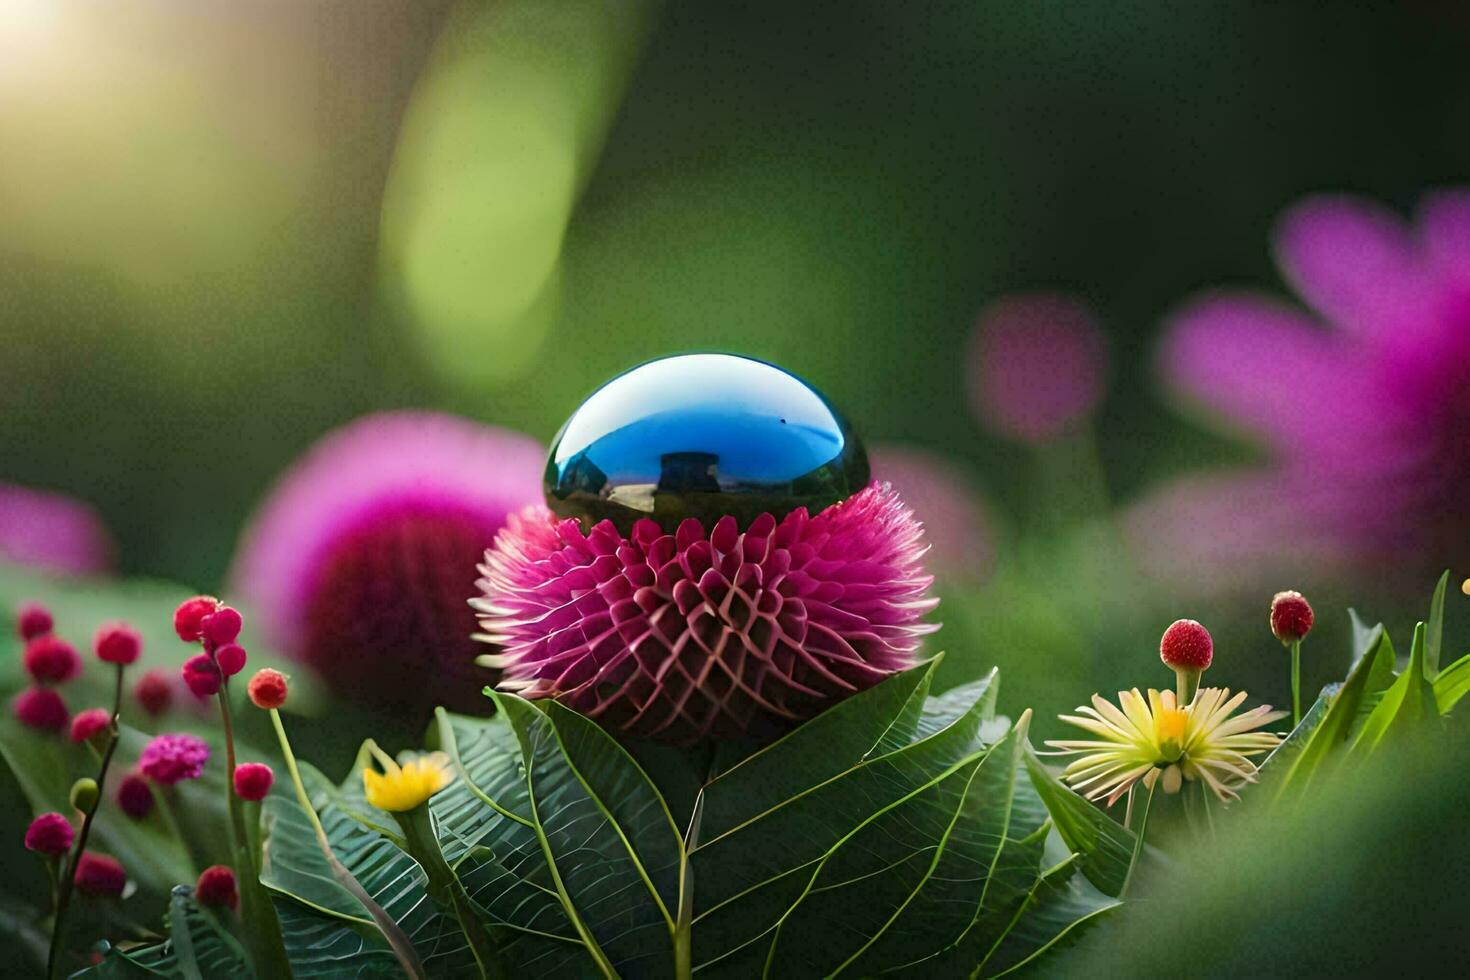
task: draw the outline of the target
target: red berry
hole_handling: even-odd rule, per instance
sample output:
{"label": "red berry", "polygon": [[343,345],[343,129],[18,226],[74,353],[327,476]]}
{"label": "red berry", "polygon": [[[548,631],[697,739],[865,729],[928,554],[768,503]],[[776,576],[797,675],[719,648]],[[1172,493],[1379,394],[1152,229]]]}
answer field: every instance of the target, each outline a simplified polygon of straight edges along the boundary
{"label": "red berry", "polygon": [[19,721],[30,727],[48,731],[59,732],[67,725],[69,714],[63,699],[55,690],[49,688],[31,687],[20,693],[12,703],[13,713]]}
{"label": "red berry", "polygon": [[274,780],[274,773],[270,766],[262,763],[245,763],[238,766],[235,771],[234,782],[236,792],[243,799],[249,801],[260,801],[269,793]]}
{"label": "red berry", "polygon": [[1271,629],[1276,638],[1284,643],[1298,641],[1305,637],[1313,626],[1314,614],[1309,603],[1301,593],[1294,591],[1283,591],[1277,593],[1273,598],[1270,611],[1269,621]]}
{"label": "red berry", "polygon": [[108,728],[111,722],[111,717],[105,709],[99,708],[92,708],[80,712],[71,720],[70,735],[71,742],[82,743]]}
{"label": "red berry", "polygon": [[155,668],[145,672],[135,685],[133,692],[136,699],[147,714],[155,716],[167,710],[172,699],[172,685],[167,675],[163,670]]}
{"label": "red berry", "polygon": [[81,670],[81,661],[74,647],[53,634],[49,633],[28,641],[24,653],[24,662],[26,669],[37,682],[53,684],[65,682],[76,676]]}
{"label": "red berry", "polygon": [[1213,641],[1207,629],[1195,620],[1180,619],[1170,625],[1163,635],[1160,646],[1161,660],[1170,668],[1203,671],[1211,665],[1213,654]]}
{"label": "red berry", "polygon": [[128,817],[137,820],[145,818],[151,813],[155,802],[152,791],[145,777],[135,770],[126,775],[120,782],[115,793],[115,799],[118,806]]}
{"label": "red berry", "polygon": [[51,613],[39,603],[27,602],[19,608],[16,615],[17,632],[23,641],[29,641],[48,633],[53,629],[54,623]]}
{"label": "red berry", "polygon": [[114,858],[89,851],[82,854],[78,862],[74,878],[75,886],[80,893],[100,897],[120,897],[126,887],[127,875],[121,863]]}
{"label": "red berry", "polygon": [[240,613],[232,607],[224,606],[212,614],[207,616],[201,621],[200,628],[201,635],[206,643],[215,647],[235,642],[244,624]]}
{"label": "red berry", "polygon": [[255,705],[263,709],[272,709],[281,707],[287,699],[288,689],[286,677],[274,669],[264,668],[256,673],[248,684],[248,694]]}
{"label": "red berry", "polygon": [[97,632],[94,639],[94,649],[97,657],[104,662],[122,665],[130,665],[138,659],[142,648],[142,638],[137,631],[125,623],[104,624]]}
{"label": "red berry", "polygon": [[198,642],[201,638],[201,623],[204,618],[214,613],[220,606],[219,600],[211,596],[200,595],[187,600],[178,606],[174,615],[174,627],[180,638],[186,642]]}
{"label": "red berry", "polygon": [[196,883],[195,896],[200,904],[208,907],[236,909],[239,899],[236,878],[232,869],[222,865],[216,865],[205,869],[200,875]]}
{"label": "red berry", "polygon": [[184,683],[195,696],[202,699],[212,696],[220,690],[223,679],[219,668],[209,655],[200,653],[190,658],[182,666],[181,673]]}
{"label": "red berry", "polygon": [[24,839],[25,848],[46,855],[60,855],[66,853],[73,843],[74,831],[69,820],[60,813],[49,812],[41,814],[34,819],[27,830]]}
{"label": "red berry", "polygon": [[215,652],[215,661],[224,677],[234,676],[245,667],[247,656],[245,649],[236,643],[227,643],[220,646]]}

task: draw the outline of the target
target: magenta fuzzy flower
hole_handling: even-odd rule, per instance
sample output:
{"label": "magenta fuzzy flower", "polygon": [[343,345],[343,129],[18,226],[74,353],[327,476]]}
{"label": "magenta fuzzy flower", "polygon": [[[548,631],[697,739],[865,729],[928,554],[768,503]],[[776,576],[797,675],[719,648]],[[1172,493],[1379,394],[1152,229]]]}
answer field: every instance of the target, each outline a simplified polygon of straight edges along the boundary
{"label": "magenta fuzzy flower", "polygon": [[49,684],[63,683],[77,676],[81,669],[81,660],[73,646],[55,635],[48,633],[31,640],[25,646],[23,660],[26,670],[38,683]]}
{"label": "magenta fuzzy flower", "polygon": [[126,872],[121,862],[110,856],[89,851],[82,854],[78,861],[74,877],[75,887],[80,893],[94,897],[115,898],[121,897],[126,888],[127,879]]}
{"label": "magenta fuzzy flower", "polygon": [[180,733],[166,733],[154,737],[145,747],[140,757],[139,769],[157,784],[172,785],[184,780],[199,778],[210,755],[210,749],[202,739],[192,735]]}
{"label": "magenta fuzzy flower", "polygon": [[1464,506],[1470,471],[1470,189],[1428,195],[1413,229],[1396,215],[1370,202],[1348,197],[1313,197],[1287,212],[1276,233],[1276,254],[1282,272],[1313,312],[1252,292],[1215,293],[1196,300],[1172,320],[1160,359],[1164,377],[1185,398],[1255,439],[1272,457],[1269,468],[1174,484],[1143,503],[1133,518],[1134,535],[1151,569],[1170,576],[1218,571],[1222,541],[1234,569],[1260,575],[1386,558],[1438,568],[1470,553],[1470,512]]}
{"label": "magenta fuzzy flower", "polygon": [[54,812],[49,812],[38,815],[28,827],[24,839],[24,845],[28,850],[47,855],[56,856],[66,853],[71,847],[74,837],[74,830],[70,822],[64,815]]}
{"label": "magenta fuzzy flower", "polygon": [[932,547],[926,557],[927,563],[939,572],[961,575],[973,580],[984,580],[993,572],[997,555],[992,527],[979,492],[957,465],[937,454],[908,446],[879,445],[868,453],[874,479],[891,484],[925,530],[925,540]]}
{"label": "magenta fuzzy flower", "polygon": [[1076,428],[1089,417],[1104,394],[1107,368],[1106,339],[1087,308],[1066,296],[1042,293],[1007,296],[982,312],[971,340],[969,355],[969,375],[971,402],[978,419],[989,429],[1008,438],[1035,443],[1052,441]]}
{"label": "magenta fuzzy flower", "polygon": [[540,499],[540,480],[545,464],[544,448],[527,437],[443,414],[404,412],[367,416],[326,437],[278,484],[245,536],[234,565],[232,590],[258,621],[268,644],[311,664],[337,692],[415,711],[442,700],[462,708],[484,702],[477,692],[493,676],[475,667],[474,618],[466,606],[468,575],[511,513]]}
{"label": "magenta fuzzy flower", "polygon": [[114,547],[111,537],[91,507],[71,498],[16,485],[0,483],[0,560],[67,575],[99,574],[109,570],[113,562]]}
{"label": "magenta fuzzy flower", "polygon": [[234,782],[236,793],[243,799],[249,801],[260,801],[268,794],[274,781],[274,773],[269,765],[262,763],[242,763],[235,769]]}
{"label": "magenta fuzzy flower", "polygon": [[51,632],[54,625],[52,614],[45,606],[35,602],[25,602],[17,609],[15,617],[17,633],[23,642],[28,642]]}
{"label": "magenta fuzzy flower", "polygon": [[926,595],[933,578],[922,569],[922,529],[889,486],[874,485],[812,517],[802,507],[780,520],[762,514],[742,533],[733,517],[722,518],[707,532],[697,519],[684,520],[674,535],[643,519],[626,539],[606,520],[585,535],[575,519],[557,520],[539,506],[512,517],[481,566],[483,598],[473,601],[488,639],[504,649],[488,659],[505,671],[500,687],[532,698],[553,697],[579,711],[632,734],[682,741],[708,734],[762,732],[808,716],[916,661],[922,636],[936,628],[920,620],[938,602]]}
{"label": "magenta fuzzy flower", "polygon": [[153,792],[144,776],[137,772],[129,772],[119,783],[115,792],[115,800],[120,809],[131,819],[138,820],[146,818],[151,812],[155,804]]}
{"label": "magenta fuzzy flower", "polygon": [[239,899],[237,880],[234,871],[227,866],[215,865],[205,869],[198,877],[194,895],[201,905],[208,907],[234,909],[238,907]]}
{"label": "magenta fuzzy flower", "polygon": [[77,713],[71,720],[69,736],[71,741],[75,743],[83,743],[109,728],[111,721],[111,716],[108,711],[102,708],[91,708]]}
{"label": "magenta fuzzy flower", "polygon": [[59,732],[66,727],[70,714],[60,694],[51,688],[33,686],[21,691],[12,702],[13,715],[22,723],[30,727],[46,731]]}

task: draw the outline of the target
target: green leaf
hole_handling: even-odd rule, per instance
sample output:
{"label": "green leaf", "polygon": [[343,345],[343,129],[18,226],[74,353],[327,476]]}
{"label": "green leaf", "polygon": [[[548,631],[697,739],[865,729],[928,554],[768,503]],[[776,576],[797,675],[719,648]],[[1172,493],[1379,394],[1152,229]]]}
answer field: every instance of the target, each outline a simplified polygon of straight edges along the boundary
{"label": "green leaf", "polygon": [[982,976],[1002,976],[1022,968],[1044,954],[1076,940],[1105,914],[1122,905],[1118,899],[1110,897],[1092,886],[1074,858],[1070,859],[1042,876],[1033,889],[1016,921],[978,971]]}
{"label": "green leaf", "polygon": [[324,914],[295,901],[277,896],[274,903],[294,977],[298,980],[314,977],[335,977],[350,976],[364,980],[379,978],[401,980],[403,969],[388,944],[375,929],[354,927],[337,917]]}
{"label": "green leaf", "polygon": [[1332,699],[1325,716],[1311,732],[1304,746],[1290,758],[1283,761],[1285,768],[1280,774],[1273,800],[1281,800],[1289,793],[1302,794],[1328,765],[1336,761],[1337,751],[1344,746],[1357,728],[1361,717],[1372,712],[1374,706],[1394,680],[1393,670],[1395,658],[1388,634],[1379,627],[1371,631],[1373,642],[1355,664],[1347,678]]}
{"label": "green leaf", "polygon": [[1426,632],[1423,669],[1428,680],[1433,681],[1439,674],[1443,641],[1443,630],[1445,598],[1451,571],[1446,569],[1438,581],[1432,597],[1429,616],[1426,626]]}
{"label": "green leaf", "polygon": [[1426,626],[1420,622],[1416,627],[1408,665],[1385,692],[1363,724],[1353,744],[1353,751],[1372,751],[1389,735],[1414,726],[1430,718],[1438,718],[1438,712],[1433,689],[1426,675]]}
{"label": "green leaf", "polygon": [[160,943],[127,949],[112,946],[106,950],[100,963],[71,975],[89,980],[110,980],[114,978],[175,977],[185,980],[208,980],[215,977],[233,977],[248,978],[256,976],[242,947],[217,912],[200,907],[194,899],[192,886],[179,885],[172,890],[168,910],[168,938]]}
{"label": "green leaf", "polygon": [[1436,678],[1433,685],[1435,700],[1440,714],[1447,714],[1470,689],[1470,654],[1466,654],[1449,667],[1444,669]]}
{"label": "green leaf", "polygon": [[1067,847],[1077,855],[1077,864],[1090,883],[1106,895],[1115,896],[1121,891],[1128,875],[1136,836],[1093,804],[1062,784],[1028,746],[1023,760],[1031,781],[1050,813],[1059,834]]}
{"label": "green leaf", "polygon": [[1285,777],[1295,759],[1307,746],[1327,715],[1333,700],[1334,693],[1323,693],[1305,714],[1299,724],[1290,732],[1285,740],[1272,751],[1258,767],[1258,787],[1252,795],[1268,796],[1266,789]]}

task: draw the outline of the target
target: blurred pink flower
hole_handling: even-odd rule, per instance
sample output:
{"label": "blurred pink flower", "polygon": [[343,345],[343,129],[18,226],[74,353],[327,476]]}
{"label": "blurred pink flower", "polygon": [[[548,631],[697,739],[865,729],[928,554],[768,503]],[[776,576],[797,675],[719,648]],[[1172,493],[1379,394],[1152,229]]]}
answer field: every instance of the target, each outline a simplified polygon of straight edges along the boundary
{"label": "blurred pink flower", "polygon": [[476,566],[509,514],[540,500],[546,450],[530,437],[448,415],[423,412],[396,412],[366,416],[324,437],[275,487],[244,536],[232,570],[232,592],[260,626],[269,644],[312,665],[336,692],[411,711],[445,701],[460,708],[488,705],[479,690],[494,677],[473,663],[483,647],[471,640],[477,624],[466,601],[475,594]]}
{"label": "blurred pink flower", "polygon": [[1130,518],[1135,543],[1170,565],[1165,574],[1223,570],[1218,562],[1229,561],[1232,576],[1274,571],[1302,558],[1339,565],[1380,558],[1436,567],[1470,552],[1470,312],[1470,189],[1429,194],[1422,203],[1415,228],[1373,202],[1342,196],[1311,197],[1288,211],[1276,231],[1277,265],[1317,316],[1258,293],[1220,292],[1201,297],[1184,308],[1169,324],[1160,359],[1161,374],[1174,390],[1234,430],[1258,442],[1270,454],[1270,466],[1216,477],[1196,476],[1168,486],[1143,501]]}
{"label": "blurred pink flower", "polygon": [[70,497],[0,482],[0,560],[67,575],[101,574],[111,570],[115,546],[110,535],[91,507]]}
{"label": "blurred pink flower", "polygon": [[938,574],[956,574],[983,580],[993,571],[996,557],[993,529],[979,492],[959,466],[939,454],[913,447],[890,444],[872,446],[869,456],[873,479],[891,484],[925,530],[925,540],[932,546],[926,562]]}
{"label": "blurred pink flower", "polygon": [[1025,442],[1048,442],[1066,434],[1089,418],[1104,394],[1107,370],[1107,341],[1088,309],[1077,301],[1059,294],[1037,293],[1003,297],[981,313],[972,336],[968,356],[968,379],[972,406],[978,420],[987,428],[1003,436]]}

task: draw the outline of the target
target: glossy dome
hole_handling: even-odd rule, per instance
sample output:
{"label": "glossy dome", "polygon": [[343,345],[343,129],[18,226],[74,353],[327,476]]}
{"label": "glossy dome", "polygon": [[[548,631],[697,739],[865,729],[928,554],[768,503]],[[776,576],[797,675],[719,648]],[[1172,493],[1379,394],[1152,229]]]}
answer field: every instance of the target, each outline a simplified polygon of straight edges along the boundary
{"label": "glossy dome", "polygon": [[812,386],[778,367],[749,358],[722,354],[693,354],[668,357],[641,365],[609,381],[583,403],[563,427],[553,444],[545,475],[546,504],[558,516],[579,518],[586,528],[610,518],[625,535],[639,518],[652,518],[670,532],[686,517],[699,518],[707,527],[724,514],[734,515],[743,527],[767,510],[779,518],[802,506],[813,514],[862,490],[870,480],[867,456],[844,418]]}

